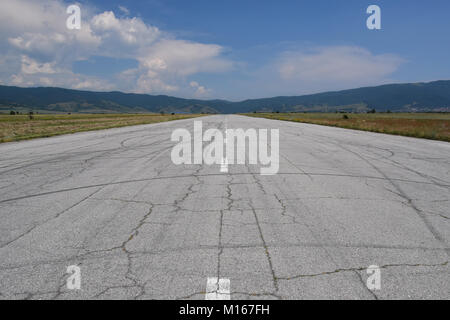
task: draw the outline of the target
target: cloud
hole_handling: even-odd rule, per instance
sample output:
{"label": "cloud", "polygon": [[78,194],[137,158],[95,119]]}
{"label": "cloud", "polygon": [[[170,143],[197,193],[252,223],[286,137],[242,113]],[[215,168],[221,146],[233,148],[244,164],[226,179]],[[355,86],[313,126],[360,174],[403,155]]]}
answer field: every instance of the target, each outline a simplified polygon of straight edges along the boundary
{"label": "cloud", "polygon": [[124,14],[128,16],[130,13],[129,9],[123,6],[119,5],[118,7],[120,11]]}
{"label": "cloud", "polygon": [[50,74],[54,74],[57,72],[54,68],[54,64],[52,63],[39,63],[36,61],[30,58],[25,55],[22,55],[22,63],[21,72],[24,74],[32,74],[41,73]]}
{"label": "cloud", "polygon": [[266,63],[249,69],[246,65],[241,64],[237,70],[242,73],[242,77],[235,77],[227,89],[228,97],[238,100],[276,96],[291,96],[346,89],[397,82],[394,78],[395,74],[406,61],[398,55],[392,54],[377,54],[358,46],[312,46],[281,51]]}
{"label": "cloud", "polygon": [[[0,55],[10,63],[0,65],[0,79],[1,83],[27,86],[40,85],[50,85],[97,90],[104,89],[115,89],[135,92],[152,93],[178,93],[193,94],[188,77],[198,73],[214,73],[225,72],[232,69],[234,63],[222,57],[223,49],[220,45],[185,41],[146,23],[138,17],[129,17],[129,10],[123,6],[118,8],[125,16],[119,17],[112,11],[95,13],[90,6],[81,5],[81,15],[82,21],[80,30],[70,30],[66,28],[66,4],[61,0],[46,0],[37,2],[33,0],[3,0],[0,15]],[[136,60],[139,64],[138,68],[124,71],[116,77],[108,79],[73,73],[72,66],[74,62],[88,59],[95,56],[100,56]]]}
{"label": "cloud", "polygon": [[156,27],[148,26],[140,19],[135,17],[133,18],[117,18],[112,10],[93,16],[90,25],[94,33],[101,37],[104,46],[110,45],[118,40],[120,45],[124,45],[130,48],[140,47],[144,47],[155,42],[161,35],[160,30]]}
{"label": "cloud", "polygon": [[[204,44],[180,40],[162,40],[145,50],[138,58],[139,66],[137,70],[131,70],[127,72],[130,74],[135,73],[138,78],[138,91],[143,92],[157,88],[166,88],[166,91],[171,92],[178,91],[177,87],[171,84],[178,82],[178,86],[182,85],[180,79],[187,79],[189,76],[200,73],[218,73],[225,72],[233,68],[233,63],[221,57],[223,47],[216,45]],[[203,87],[199,87],[195,92],[195,96],[203,96],[210,92]],[[181,92],[188,95],[191,91],[184,88]]]}
{"label": "cloud", "polygon": [[[237,63],[229,59],[225,48],[217,44],[187,41],[129,14],[128,8],[118,7],[117,12],[111,11],[98,12],[88,5],[81,5],[81,30],[68,30],[65,23],[69,15],[65,12],[68,4],[61,0],[1,0],[0,21],[0,83],[24,86],[58,86],[70,88],[93,90],[116,90],[154,94],[167,94],[189,97],[210,97],[213,91],[210,84],[200,84],[192,79],[199,79],[198,74],[220,74],[222,85],[219,94],[228,91],[228,97],[243,98],[276,95],[292,95],[330,90],[336,90],[368,85],[375,85],[388,82],[404,61],[398,56],[390,54],[376,54],[358,46],[328,46],[285,51],[275,56],[264,67],[253,67],[249,71],[246,63]],[[133,69],[125,70],[114,76],[94,76],[73,72],[74,62],[100,57],[134,60],[138,63]],[[229,78],[224,75],[229,71],[233,72]],[[212,79],[208,76],[201,79]]]}
{"label": "cloud", "polygon": [[205,44],[190,42],[182,40],[162,40],[150,48],[145,55],[139,58],[142,66],[152,71],[159,72],[163,70],[178,76],[186,76],[202,72],[222,72],[230,70],[233,66],[232,62],[219,57],[224,49],[218,45]]}
{"label": "cloud", "polygon": [[276,63],[278,72],[281,79],[289,82],[298,83],[311,82],[315,83],[349,85],[369,83],[383,80],[397,70],[404,60],[397,56],[389,54],[376,55],[363,48],[354,46],[334,46],[330,47],[323,47],[305,51],[291,51],[283,53]]}
{"label": "cloud", "polygon": [[201,85],[197,82],[196,81],[192,81],[191,80],[190,85],[195,91],[195,96],[198,97],[202,97],[209,96],[211,92],[211,90],[206,88],[206,87]]}

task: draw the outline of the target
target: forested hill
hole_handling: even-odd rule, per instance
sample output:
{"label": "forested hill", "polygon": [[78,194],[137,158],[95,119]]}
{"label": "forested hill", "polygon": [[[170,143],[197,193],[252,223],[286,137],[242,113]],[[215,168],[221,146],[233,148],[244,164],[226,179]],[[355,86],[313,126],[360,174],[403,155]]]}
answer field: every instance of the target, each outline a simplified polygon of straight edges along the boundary
{"label": "forested hill", "polygon": [[31,88],[25,88],[6,86],[0,86],[0,111],[13,110],[42,110],[58,112],[82,112],[87,113],[110,112],[138,112],[228,113],[239,113],[259,111],[278,111],[282,112],[295,111],[321,112],[346,111],[364,112],[370,110],[399,112],[400,111],[450,111],[450,81],[441,80],[427,83],[391,84],[386,85],[298,96],[286,96],[231,102],[223,100],[208,100],[186,99],[162,95],[135,94],[118,92],[97,92],[45,87]]}

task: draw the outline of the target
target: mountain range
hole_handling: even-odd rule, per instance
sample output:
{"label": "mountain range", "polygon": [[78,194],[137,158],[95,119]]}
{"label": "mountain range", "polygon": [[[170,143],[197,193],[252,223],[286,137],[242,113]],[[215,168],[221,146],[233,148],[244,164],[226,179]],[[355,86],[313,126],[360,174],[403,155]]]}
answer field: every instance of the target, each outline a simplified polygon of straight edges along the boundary
{"label": "mountain range", "polygon": [[337,111],[354,112],[366,112],[373,109],[379,112],[391,111],[396,112],[426,112],[433,111],[450,112],[450,79],[423,83],[390,84],[378,86],[297,96],[282,96],[233,102],[222,100],[210,100],[186,99],[163,95],[155,95],[115,92],[100,92],[84,91],[50,87],[25,88],[9,86],[0,86],[0,113],[12,110],[26,112],[31,111],[63,113],[136,113],[152,112],[179,113],[238,113],[261,112],[333,112]]}

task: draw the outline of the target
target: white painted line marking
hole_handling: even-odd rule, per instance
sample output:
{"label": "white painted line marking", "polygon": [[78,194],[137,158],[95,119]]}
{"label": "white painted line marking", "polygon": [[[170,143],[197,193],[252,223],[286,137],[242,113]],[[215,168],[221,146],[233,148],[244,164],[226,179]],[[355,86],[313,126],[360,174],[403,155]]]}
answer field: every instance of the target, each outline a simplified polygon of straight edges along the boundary
{"label": "white painted line marking", "polygon": [[223,158],[222,161],[220,169],[220,172],[225,173],[229,172],[228,171],[228,162],[226,158]]}
{"label": "white painted line marking", "polygon": [[230,300],[230,280],[228,279],[223,278],[219,279],[215,277],[207,278],[207,282],[205,300]]}
{"label": "white painted line marking", "polygon": [[[228,161],[226,157],[225,156],[222,160],[220,170],[221,173],[228,173]],[[225,149],[226,151],[227,141],[226,133],[227,131],[227,119],[225,116],[225,136],[224,143]]]}

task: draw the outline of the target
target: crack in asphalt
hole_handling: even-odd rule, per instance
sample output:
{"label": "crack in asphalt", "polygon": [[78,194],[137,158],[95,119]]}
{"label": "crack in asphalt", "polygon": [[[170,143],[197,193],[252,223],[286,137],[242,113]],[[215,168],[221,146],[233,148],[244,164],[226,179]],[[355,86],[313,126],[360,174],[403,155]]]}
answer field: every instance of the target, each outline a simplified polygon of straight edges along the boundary
{"label": "crack in asphalt", "polygon": [[282,209],[281,215],[283,216],[290,217],[292,219],[292,223],[297,224],[296,217],[291,215],[287,214],[287,208],[283,201],[283,199],[279,198],[280,197],[276,194],[274,194],[274,196],[279,203]]}
{"label": "crack in asphalt", "polygon": [[[117,141],[120,147],[106,150],[77,152],[77,155],[87,159],[74,160],[75,154],[71,153],[65,156],[33,163],[25,162],[14,164],[19,165],[27,164],[23,168],[51,162],[58,163],[71,161],[80,162],[81,168],[75,164],[70,173],[64,173],[60,167],[40,188],[52,183],[71,180],[84,171],[96,168],[103,159],[128,159],[127,166],[133,161],[138,166],[145,165],[147,171],[142,173],[143,178],[109,182],[26,195],[21,197],[0,200],[0,204],[7,204],[13,201],[91,188],[98,188],[86,198],[54,215],[46,221],[41,221],[14,239],[0,246],[1,249],[11,244],[30,233],[35,229],[51,220],[59,217],[87,199],[98,201],[110,200],[121,202],[117,205],[133,203],[145,205],[146,212],[142,212],[120,236],[118,243],[114,242],[104,249],[97,247],[96,239],[108,234],[110,225],[117,220],[120,210],[86,237],[80,246],[74,245],[73,249],[78,249],[77,253],[61,259],[33,260],[33,268],[43,265],[58,265],[57,269],[69,262],[77,261],[79,266],[86,263],[95,264],[106,259],[124,258],[124,267],[117,276],[119,282],[100,286],[88,294],[90,298],[97,299],[102,298],[113,290],[124,290],[124,295],[133,299],[142,298],[153,293],[148,281],[139,274],[139,259],[147,255],[152,259],[151,255],[163,255],[169,253],[185,253],[189,255],[191,250],[211,250],[213,258],[217,249],[217,264],[211,268],[219,280],[228,263],[223,254],[225,249],[262,248],[258,254],[266,260],[269,267],[263,276],[270,275],[274,291],[265,290],[259,291],[242,289],[230,292],[231,294],[252,297],[282,299],[288,297],[284,291],[284,282],[298,279],[331,276],[343,273],[350,273],[359,277],[356,286],[362,285],[374,299],[379,299],[376,293],[368,289],[361,274],[367,267],[357,267],[341,268],[316,273],[276,276],[280,271],[274,267],[279,264],[276,248],[322,248],[329,255],[334,267],[350,265],[342,255],[326,250],[333,248],[391,249],[412,250],[444,256],[450,252],[448,245],[443,241],[431,244],[442,247],[429,247],[425,241],[415,246],[390,244],[358,243],[340,243],[319,233],[323,232],[310,219],[317,218],[302,201],[308,199],[327,199],[377,201],[382,199],[366,197],[323,196],[313,197],[297,197],[293,194],[288,198],[283,192],[283,188],[277,184],[288,183],[288,176],[306,176],[312,184],[314,177],[346,177],[358,179],[388,181],[395,189],[384,187],[386,191],[396,195],[395,199],[386,201],[400,202],[411,207],[420,215],[428,214],[445,219],[450,219],[441,213],[423,211],[417,208],[412,199],[395,186],[400,182],[420,184],[420,186],[436,186],[446,188],[450,187],[445,181],[411,169],[391,159],[396,154],[388,149],[370,145],[368,150],[374,154],[369,156],[359,154],[348,149],[343,149],[358,156],[373,167],[382,176],[347,174],[347,170],[343,169],[344,174],[308,172],[300,168],[286,156],[280,155],[300,172],[279,172],[279,179],[260,177],[246,165],[247,172],[227,173],[203,173],[204,166],[198,165],[192,174],[162,176],[166,170],[170,172],[171,162],[161,162],[160,156],[172,148],[164,145],[169,139],[161,139],[147,145],[142,143],[150,134],[129,137]],[[214,226],[214,242],[210,245],[184,243],[180,246],[170,247],[159,247],[169,227],[187,222],[177,219],[186,213],[219,214]],[[135,199],[139,193],[153,183],[173,178],[175,184],[179,178],[187,178],[191,179],[182,194],[175,199],[162,203]],[[290,225],[297,224],[308,229],[316,241],[306,242],[285,243],[278,238],[270,242],[271,234],[263,234],[268,226]],[[220,177],[226,176],[226,183],[214,185],[225,185],[225,194],[218,198],[222,206],[221,210],[200,210],[197,206],[202,200],[202,186],[207,182],[206,178]],[[64,289],[67,274],[57,278],[55,290],[30,290],[11,294],[22,299],[35,299],[49,294],[55,299],[70,297]],[[148,181],[140,190],[134,192],[132,199],[123,199],[119,196],[103,197],[93,197],[104,187],[130,184]],[[429,181],[418,181],[390,178],[373,164],[374,159],[384,163],[389,162],[394,166],[414,173]],[[227,227],[233,228],[250,225],[255,226],[258,232],[246,244],[235,244],[226,241]],[[142,249],[132,247],[132,241],[146,241],[147,230],[143,225],[161,225],[159,235]],[[234,191],[235,185],[244,185],[253,186],[248,191],[255,191],[267,201],[260,206],[255,205],[253,199]],[[416,267],[431,268],[448,266],[448,261],[432,264],[416,263],[383,264],[380,269],[400,267]],[[242,222],[227,219],[227,215],[234,211],[252,213],[254,222]],[[152,220],[152,213],[158,212],[159,206],[166,206],[168,215],[163,222]],[[27,268],[29,264],[17,264],[0,267],[0,271],[5,272],[14,269]],[[201,290],[177,299],[190,299],[207,293]],[[146,148],[150,146],[153,148],[158,145],[163,147],[146,154]],[[249,182],[234,182],[239,177],[250,177]],[[290,205],[291,199],[300,202],[304,208]],[[37,175],[25,170],[22,174],[33,179]],[[38,175],[46,175],[45,167],[32,169],[39,170]],[[128,157],[130,150],[144,156]],[[146,178],[144,174],[150,172],[156,176]],[[285,216],[289,222],[276,222]],[[156,161],[161,165],[155,167],[149,165]],[[301,133],[306,140],[312,138]],[[0,298],[6,297],[3,289]],[[206,124],[218,125],[214,121]],[[219,122],[219,128],[223,127],[223,122]],[[314,170],[322,168],[310,166]],[[191,273],[197,276],[198,270]],[[429,200],[443,202],[448,200]],[[191,209],[191,200],[195,203]],[[247,205],[249,209],[241,209]],[[274,227],[279,231],[282,227]],[[93,243],[93,251],[89,248]],[[273,190],[274,186],[280,190]]]}
{"label": "crack in asphalt", "polygon": [[278,284],[278,280],[275,274],[271,256],[265,240],[263,234],[259,221],[256,211],[253,208],[252,212],[253,212],[257,227],[258,227],[259,234],[264,247],[266,256],[269,266],[272,277],[273,284],[276,292],[279,290]]}
{"label": "crack in asphalt", "polygon": [[[343,268],[337,269],[330,271],[326,271],[318,273],[312,274],[300,274],[287,277],[278,277],[277,279],[281,281],[285,280],[286,281],[292,280],[300,278],[318,277],[319,276],[330,275],[338,273],[345,272],[363,271],[367,270],[367,267],[355,267],[351,268]],[[444,262],[435,264],[388,264],[379,266],[380,269],[384,269],[394,267],[433,267],[448,266],[449,260]]]}
{"label": "crack in asphalt", "polygon": [[[224,175],[219,173],[217,174],[196,174],[168,176],[163,176],[147,178],[126,180],[82,186],[63,189],[40,193],[0,200],[0,204],[15,201],[31,198],[73,191],[92,188],[124,184],[140,182],[159,180],[174,179],[196,177],[207,177],[222,176]],[[350,178],[395,181],[431,185],[435,185],[434,183],[402,179],[391,178],[359,175],[340,174],[322,173],[310,173],[308,175],[315,176],[347,177]],[[297,172],[292,173],[286,172],[279,172],[278,176],[289,175],[307,175],[303,173]],[[233,173],[234,176],[254,175],[254,173]],[[450,185],[445,185],[449,187]]]}
{"label": "crack in asphalt", "polygon": [[[414,204],[412,199],[408,197],[401,187],[385,174],[384,172],[371,162],[362,156],[358,153],[351,150],[341,145],[339,147],[355,155],[366,163],[378,172],[398,191],[398,195],[406,200],[408,204],[417,214],[421,219],[427,228],[434,237],[434,238],[445,246],[447,246],[446,242],[442,235],[440,234],[423,213],[422,210],[418,209],[416,205]],[[446,252],[449,257],[450,255],[450,248]]]}
{"label": "crack in asphalt", "polygon": [[0,249],[1,249],[8,246],[18,240],[29,234],[38,227],[44,225],[50,221],[57,219],[65,213],[79,205],[101,190],[102,189],[98,189],[82,199],[71,206],[61,211],[55,215],[41,222],[36,224],[32,227],[27,230],[23,233],[13,239],[10,240],[5,243],[1,244]]}

